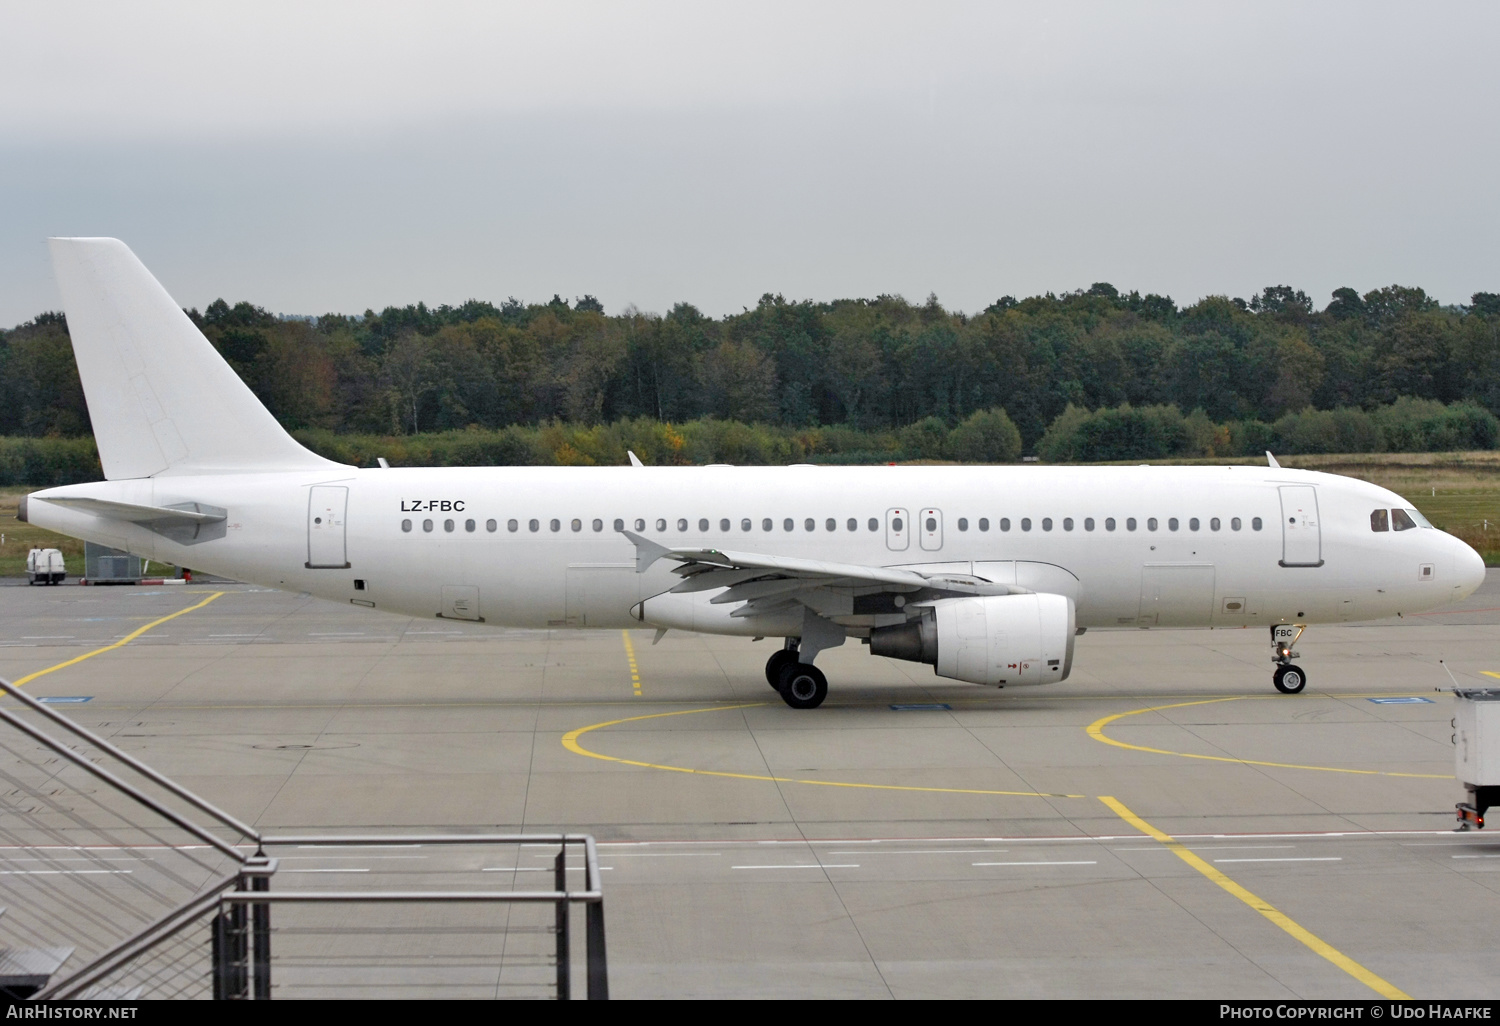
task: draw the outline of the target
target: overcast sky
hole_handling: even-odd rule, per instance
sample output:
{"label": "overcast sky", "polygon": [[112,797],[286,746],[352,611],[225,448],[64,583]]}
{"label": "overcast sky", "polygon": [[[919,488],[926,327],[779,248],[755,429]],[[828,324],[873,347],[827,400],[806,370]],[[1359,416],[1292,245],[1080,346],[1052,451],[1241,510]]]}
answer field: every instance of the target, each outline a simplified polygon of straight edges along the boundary
{"label": "overcast sky", "polygon": [[766,291],[816,300],[894,292],[973,312],[1002,295],[1072,290],[1100,280],[1189,302],[1208,294],[1247,295],[1279,282],[1306,289],[1321,307],[1334,287],[1418,284],[1449,304],[1500,287],[1500,61],[1500,6],[1493,3],[1146,4],[618,3],[40,3],[0,0],[0,325],[60,306],[42,241],[49,235],[114,235],[127,241],[184,306],[243,298],[282,313],[358,312],[391,304],[596,294],[610,312],[691,302],[716,316],[751,305]]}

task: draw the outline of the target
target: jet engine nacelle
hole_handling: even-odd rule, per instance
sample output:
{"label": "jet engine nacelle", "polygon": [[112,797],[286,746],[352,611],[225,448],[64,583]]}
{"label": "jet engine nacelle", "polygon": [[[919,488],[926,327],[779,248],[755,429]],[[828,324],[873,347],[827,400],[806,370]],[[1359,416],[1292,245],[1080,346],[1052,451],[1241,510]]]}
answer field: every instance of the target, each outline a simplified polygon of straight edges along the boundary
{"label": "jet engine nacelle", "polygon": [[939,676],[990,686],[1046,684],[1064,680],[1070,673],[1076,630],[1074,601],[1065,596],[1051,593],[941,599],[923,606],[919,617],[905,624],[871,630],[870,653],[932,664]]}

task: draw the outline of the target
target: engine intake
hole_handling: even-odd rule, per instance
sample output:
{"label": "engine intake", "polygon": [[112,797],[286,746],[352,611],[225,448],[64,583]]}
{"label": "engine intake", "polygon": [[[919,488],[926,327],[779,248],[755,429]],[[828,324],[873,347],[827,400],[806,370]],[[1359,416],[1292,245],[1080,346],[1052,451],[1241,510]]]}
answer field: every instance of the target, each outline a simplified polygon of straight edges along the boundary
{"label": "engine intake", "polygon": [[936,675],[989,686],[1042,684],[1062,681],[1070,674],[1076,630],[1075,606],[1070,598],[1054,594],[1015,595],[940,599],[922,607],[917,618],[900,625],[872,630],[869,643],[872,654],[934,665]]}

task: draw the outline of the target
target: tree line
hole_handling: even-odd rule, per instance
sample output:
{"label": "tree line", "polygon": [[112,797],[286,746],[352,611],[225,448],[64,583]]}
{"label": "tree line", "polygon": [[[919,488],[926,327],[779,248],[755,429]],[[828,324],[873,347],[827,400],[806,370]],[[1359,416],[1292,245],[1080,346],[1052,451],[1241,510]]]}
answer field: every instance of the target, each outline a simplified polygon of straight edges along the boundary
{"label": "tree line", "polygon": [[[1420,288],[1394,285],[1364,293],[1341,287],[1321,311],[1300,289],[1274,285],[1248,300],[1213,295],[1181,308],[1168,296],[1128,294],[1099,282],[1087,289],[1017,300],[1007,295],[976,314],[946,310],[934,295],[918,305],[897,296],[815,302],[767,294],[751,309],[715,319],[682,302],[663,315],[630,310],[611,317],[593,296],[547,302],[389,307],[380,312],[287,319],[247,302],[217,301],[189,315],[286,428],[320,438],[504,432],[597,431],[618,424],[738,424],[777,439],[844,429],[868,455],[915,451],[911,438],[951,434],[976,415],[1003,410],[1024,451],[1083,456],[1110,448],[1061,446],[1057,421],[1077,435],[1081,417],[1125,409],[1131,413],[1099,438],[1159,421],[1168,409],[1195,425],[1175,452],[1198,447],[1204,423],[1225,429],[1215,453],[1297,436],[1286,418],[1339,411],[1344,427],[1407,399],[1500,413],[1500,293],[1476,293],[1468,305],[1442,306]],[[0,335],[0,435],[65,438],[88,434],[88,420],[62,314],[48,313]],[[1355,430],[1363,445],[1393,448],[1385,427]]]}

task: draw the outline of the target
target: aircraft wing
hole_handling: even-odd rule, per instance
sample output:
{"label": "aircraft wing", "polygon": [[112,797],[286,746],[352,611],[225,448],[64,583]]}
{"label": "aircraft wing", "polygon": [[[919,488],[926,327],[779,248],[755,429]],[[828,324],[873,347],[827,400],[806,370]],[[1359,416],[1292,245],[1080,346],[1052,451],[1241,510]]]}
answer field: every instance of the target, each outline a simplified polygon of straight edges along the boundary
{"label": "aircraft wing", "polygon": [[863,594],[922,592],[926,598],[947,595],[998,595],[1024,593],[1027,589],[991,582],[969,575],[927,574],[911,570],[716,549],[673,549],[629,531],[624,533],[637,547],[637,572],[643,572],[662,558],[675,563],[674,572],[686,579],[671,590],[674,594],[726,588],[723,594],[713,597],[712,604],[744,602],[748,607],[730,615],[749,615],[750,607],[795,600],[815,608],[823,605],[813,593],[826,589]]}

